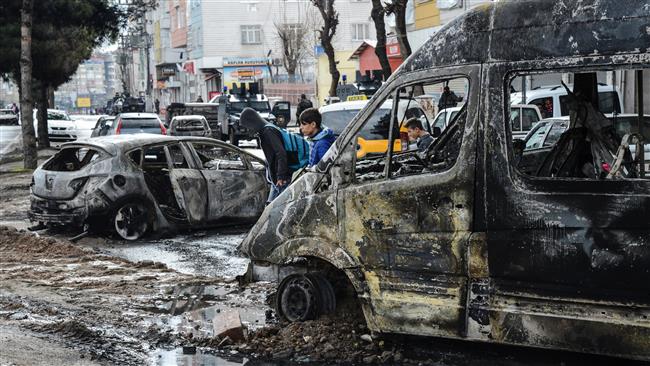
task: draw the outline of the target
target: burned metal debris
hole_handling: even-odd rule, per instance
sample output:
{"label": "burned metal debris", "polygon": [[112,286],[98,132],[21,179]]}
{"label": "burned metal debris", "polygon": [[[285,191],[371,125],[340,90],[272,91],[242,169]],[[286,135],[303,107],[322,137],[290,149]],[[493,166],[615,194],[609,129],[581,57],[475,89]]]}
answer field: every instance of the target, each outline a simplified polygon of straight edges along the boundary
{"label": "burned metal debris", "polygon": [[185,227],[201,227],[218,224],[223,221],[253,221],[262,213],[268,188],[264,176],[264,162],[236,147],[211,139],[188,137],[183,138],[148,135],[102,137],[88,142],[67,144],[40,168],[34,172],[31,188],[31,220],[42,224],[88,226],[92,229],[107,229],[127,240],[135,240],[150,232],[161,234]]}

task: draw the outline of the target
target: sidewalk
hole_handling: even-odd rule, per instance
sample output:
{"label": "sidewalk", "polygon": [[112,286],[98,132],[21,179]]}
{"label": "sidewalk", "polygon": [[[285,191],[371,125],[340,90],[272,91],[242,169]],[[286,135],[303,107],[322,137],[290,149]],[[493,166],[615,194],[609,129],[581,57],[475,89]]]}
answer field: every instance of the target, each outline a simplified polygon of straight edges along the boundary
{"label": "sidewalk", "polygon": [[[20,172],[24,170],[23,160],[23,156],[22,151],[9,154],[5,154],[0,156],[0,173],[9,173]],[[47,148],[38,150],[38,164],[39,166],[59,150],[55,148]]]}

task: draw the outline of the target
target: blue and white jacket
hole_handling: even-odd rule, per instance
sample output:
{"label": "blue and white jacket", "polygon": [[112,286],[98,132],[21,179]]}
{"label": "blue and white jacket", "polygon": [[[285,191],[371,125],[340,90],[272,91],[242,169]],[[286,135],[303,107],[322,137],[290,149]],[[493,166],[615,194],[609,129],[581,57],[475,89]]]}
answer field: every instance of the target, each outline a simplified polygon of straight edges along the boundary
{"label": "blue and white jacket", "polygon": [[319,162],[336,139],[336,137],[333,132],[333,131],[328,128],[323,126],[320,132],[313,137],[305,139],[310,143],[310,156],[308,166],[310,167],[315,166]]}

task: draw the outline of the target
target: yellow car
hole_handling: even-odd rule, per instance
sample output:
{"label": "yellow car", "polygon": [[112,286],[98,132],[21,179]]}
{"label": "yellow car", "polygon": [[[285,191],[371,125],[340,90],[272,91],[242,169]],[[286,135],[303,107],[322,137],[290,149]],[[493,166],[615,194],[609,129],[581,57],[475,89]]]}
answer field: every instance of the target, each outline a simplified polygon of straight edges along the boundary
{"label": "yellow car", "polygon": [[[368,119],[373,122],[366,124],[359,134],[357,152],[357,159],[374,154],[383,154],[387,151],[391,109],[393,102],[390,98]],[[319,109],[322,116],[322,124],[333,130],[336,137],[344,130],[347,125],[369,101],[364,100],[335,103],[324,106]],[[408,149],[408,139],[407,130],[404,124],[410,117],[416,117],[422,120],[425,129],[430,130],[430,125],[426,114],[417,101],[413,99],[403,99],[399,101],[398,116],[400,123],[400,138],[394,141],[393,151],[402,151]]]}

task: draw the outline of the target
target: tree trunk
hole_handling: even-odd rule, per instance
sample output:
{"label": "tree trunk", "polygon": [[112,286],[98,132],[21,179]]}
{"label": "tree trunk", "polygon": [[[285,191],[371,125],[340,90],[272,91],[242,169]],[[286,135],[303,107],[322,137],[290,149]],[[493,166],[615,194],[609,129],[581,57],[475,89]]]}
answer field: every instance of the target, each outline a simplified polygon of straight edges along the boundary
{"label": "tree trunk", "polygon": [[405,17],[406,13],[407,0],[395,0],[396,2],[394,10],[397,37],[399,42],[401,55],[403,60],[406,60],[412,53],[409,41],[408,42],[406,27],[406,21]]}
{"label": "tree trunk", "polygon": [[375,26],[377,41],[375,52],[379,60],[382,70],[384,81],[390,76],[392,72],[386,51],[386,34],[384,17],[385,15],[385,11],[383,5],[381,4],[381,0],[372,0],[372,6],[371,16],[374,22]]}
{"label": "tree trunk", "polygon": [[34,169],[38,166],[36,143],[33,122],[32,74],[32,57],[31,53],[33,0],[22,0],[21,19],[21,54],[20,58],[21,80],[20,94],[21,124],[23,139],[24,165],[24,169]]}
{"label": "tree trunk", "polygon": [[35,99],[37,99],[37,107],[38,109],[37,114],[38,144],[39,148],[46,148],[50,147],[50,143],[48,133],[48,122],[47,118],[48,100],[48,88],[42,85],[41,84],[38,90],[39,96]]}
{"label": "tree trunk", "polygon": [[337,95],[337,88],[340,77],[340,73],[337,68],[335,58],[335,52],[330,39],[322,39],[322,45],[324,48],[325,53],[328,59],[329,71],[332,77],[331,84],[330,82],[329,96],[333,97]]}
{"label": "tree trunk", "polygon": [[51,108],[55,108],[56,109],[54,89],[51,85],[47,89],[47,96],[48,104]]}
{"label": "tree trunk", "polygon": [[335,0],[311,0],[318,9],[323,19],[323,26],[320,33],[321,44],[328,59],[329,71],[332,77],[332,78],[328,95],[331,97],[337,96],[336,91],[340,77],[340,73],[336,67],[335,52],[332,44],[332,40],[336,32],[338,22],[338,14],[334,8],[334,4]]}

